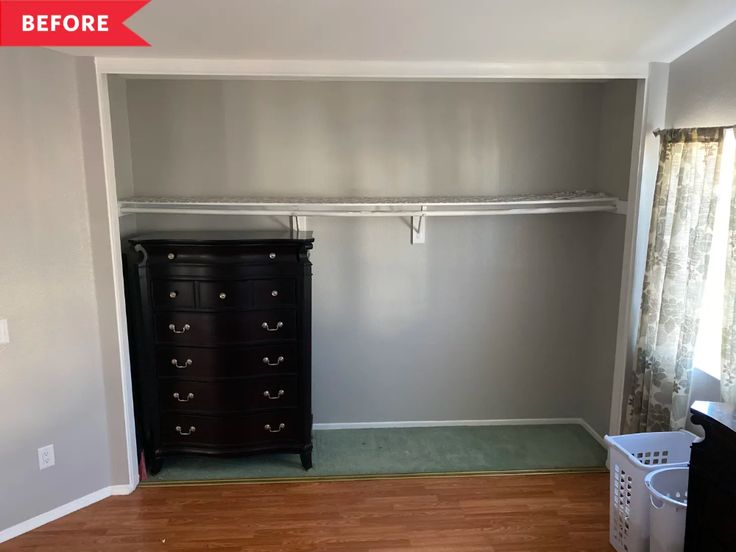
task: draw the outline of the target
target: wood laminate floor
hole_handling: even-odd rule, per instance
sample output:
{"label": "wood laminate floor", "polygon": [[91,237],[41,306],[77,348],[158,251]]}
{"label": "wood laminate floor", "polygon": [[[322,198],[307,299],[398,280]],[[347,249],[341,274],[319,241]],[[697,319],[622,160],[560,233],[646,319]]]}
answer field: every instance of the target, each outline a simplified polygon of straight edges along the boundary
{"label": "wood laminate floor", "polygon": [[130,496],[112,497],[1,545],[0,551],[51,550],[59,552],[98,550],[117,551],[245,550],[254,552],[297,551],[362,552],[437,551],[551,552],[608,551],[608,475],[604,473],[583,474],[519,475],[468,477],[443,477],[241,485],[237,484],[140,488]]}

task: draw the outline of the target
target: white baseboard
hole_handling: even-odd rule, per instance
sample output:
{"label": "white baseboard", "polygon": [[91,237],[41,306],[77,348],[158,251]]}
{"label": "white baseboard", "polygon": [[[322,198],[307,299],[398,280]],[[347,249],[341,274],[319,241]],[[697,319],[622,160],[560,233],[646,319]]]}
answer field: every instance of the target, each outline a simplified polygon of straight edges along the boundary
{"label": "white baseboard", "polygon": [[4,542],[86,507],[100,501],[113,495],[126,495],[131,493],[136,487],[126,484],[106,487],[79,498],[32,518],[0,531],[0,543]]}
{"label": "white baseboard", "polygon": [[605,447],[605,443],[602,437],[582,418],[529,418],[525,419],[495,419],[473,420],[444,420],[422,421],[398,421],[364,422],[328,423],[314,423],[314,430],[356,429],[383,428],[443,427],[468,426],[528,425],[549,425],[572,424],[581,426],[600,444]]}
{"label": "white baseboard", "polygon": [[588,422],[579,417],[578,422],[603,448],[607,449],[608,447],[604,439]]}
{"label": "white baseboard", "polygon": [[126,495],[130,494],[134,491],[137,486],[137,481],[135,485],[127,484],[120,485],[116,485],[108,487],[110,490],[110,495],[113,496]]}

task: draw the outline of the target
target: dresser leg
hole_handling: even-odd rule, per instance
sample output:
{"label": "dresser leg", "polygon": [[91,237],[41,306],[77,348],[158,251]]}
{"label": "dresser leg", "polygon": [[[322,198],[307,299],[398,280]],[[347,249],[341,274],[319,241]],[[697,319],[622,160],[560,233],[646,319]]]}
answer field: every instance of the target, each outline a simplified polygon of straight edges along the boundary
{"label": "dresser leg", "polygon": [[161,458],[155,458],[148,464],[148,473],[151,475],[156,475],[161,470],[163,462]]}
{"label": "dresser leg", "polygon": [[311,469],[313,465],[312,462],[312,450],[311,446],[307,449],[306,449],[300,453],[300,457],[303,468],[307,470]]}

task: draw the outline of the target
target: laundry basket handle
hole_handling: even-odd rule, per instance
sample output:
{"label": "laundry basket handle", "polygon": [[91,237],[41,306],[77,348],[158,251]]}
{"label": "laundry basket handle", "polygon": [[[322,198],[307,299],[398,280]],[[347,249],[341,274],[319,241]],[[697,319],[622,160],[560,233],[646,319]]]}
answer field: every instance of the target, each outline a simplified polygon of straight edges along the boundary
{"label": "laundry basket handle", "polygon": [[[653,507],[657,509],[660,509],[664,507],[664,501],[655,500],[654,496],[650,494],[650,501]],[[656,503],[659,502],[659,504]]]}
{"label": "laundry basket handle", "polygon": [[[645,477],[644,484],[647,489],[652,506],[658,510],[664,507],[665,503],[664,498],[660,492],[653,487],[651,480],[651,474]],[[673,468],[665,468],[661,470],[655,470],[654,474],[657,471],[667,471]]]}

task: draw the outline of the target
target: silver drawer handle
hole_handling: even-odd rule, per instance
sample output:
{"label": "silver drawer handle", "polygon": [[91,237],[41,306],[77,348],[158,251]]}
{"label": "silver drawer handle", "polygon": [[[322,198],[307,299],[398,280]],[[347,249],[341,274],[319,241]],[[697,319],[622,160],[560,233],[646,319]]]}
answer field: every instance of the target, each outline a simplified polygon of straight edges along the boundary
{"label": "silver drawer handle", "polygon": [[171,323],[168,327],[173,333],[178,334],[182,334],[191,329],[191,326],[188,324],[184,324],[181,330],[177,330],[175,324]]}
{"label": "silver drawer handle", "polygon": [[275,328],[270,328],[268,323],[264,321],[261,325],[262,328],[270,332],[274,332],[277,331],[283,327],[284,323],[280,321],[276,324]]}
{"label": "silver drawer handle", "polygon": [[263,396],[271,400],[277,400],[281,398],[285,393],[284,389],[280,389],[277,394],[277,396],[271,396],[270,392],[268,390],[263,392]]}
{"label": "silver drawer handle", "polygon": [[276,258],[276,254],[275,252],[271,252],[270,254],[269,252],[269,259],[274,260]]}
{"label": "silver drawer handle", "polygon": [[273,297],[277,297],[279,294],[277,290],[272,290],[271,292],[271,296]]}
{"label": "silver drawer handle", "polygon": [[169,297],[172,299],[174,299],[178,296],[178,292],[174,291],[170,291],[169,293]]}
{"label": "silver drawer handle", "polygon": [[179,364],[177,359],[176,358],[172,358],[170,362],[173,365],[177,368],[182,369],[186,368],[190,366],[191,366],[193,361],[191,359],[187,359],[183,365]]}
{"label": "silver drawer handle", "polygon": [[276,362],[271,362],[269,358],[270,357],[264,357],[262,360],[263,363],[270,366],[277,366],[285,360],[283,356],[279,356],[276,360]]}
{"label": "silver drawer handle", "polygon": [[194,426],[190,426],[188,432],[186,432],[182,431],[182,427],[180,426],[176,426],[175,430],[181,435],[183,436],[187,436],[192,434],[196,432],[196,427]]}
{"label": "silver drawer handle", "polygon": [[267,423],[264,427],[264,431],[265,430],[272,433],[277,433],[286,428],[285,423],[280,423],[277,430],[272,429],[271,425]]}
{"label": "silver drawer handle", "polygon": [[174,260],[176,257],[177,256],[173,253],[168,253],[167,258],[170,260]]}
{"label": "silver drawer handle", "polygon": [[176,393],[173,393],[173,398],[174,398],[179,402],[188,402],[194,398],[194,394],[190,392],[185,399],[180,398],[180,394],[178,392],[174,392]]}

